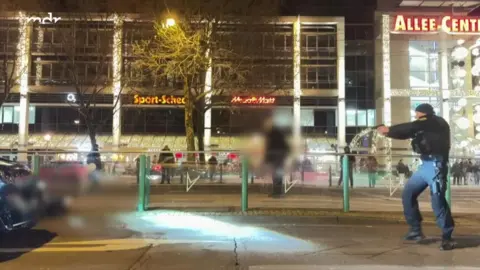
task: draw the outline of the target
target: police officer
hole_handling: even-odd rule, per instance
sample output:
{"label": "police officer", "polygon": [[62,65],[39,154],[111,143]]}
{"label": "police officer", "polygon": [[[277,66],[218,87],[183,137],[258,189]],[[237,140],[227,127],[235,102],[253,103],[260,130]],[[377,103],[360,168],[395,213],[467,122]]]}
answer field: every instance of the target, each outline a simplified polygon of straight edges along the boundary
{"label": "police officer", "polygon": [[420,212],[417,197],[428,187],[430,187],[432,208],[436,217],[437,226],[442,230],[442,242],[440,248],[442,250],[451,250],[455,248],[455,243],[452,239],[452,235],[454,228],[454,223],[449,206],[445,197],[449,155],[450,147],[450,129],[449,125],[443,118],[436,116],[433,107],[429,104],[421,104],[415,110],[415,116],[416,120],[410,123],[405,123],[389,127],[381,126],[377,128],[378,132],[390,138],[403,140],[408,139],[412,139],[412,149],[421,156],[422,164],[406,184],[402,196],[405,219],[411,228],[405,237],[405,240],[419,242],[425,238],[421,228],[422,217]]}

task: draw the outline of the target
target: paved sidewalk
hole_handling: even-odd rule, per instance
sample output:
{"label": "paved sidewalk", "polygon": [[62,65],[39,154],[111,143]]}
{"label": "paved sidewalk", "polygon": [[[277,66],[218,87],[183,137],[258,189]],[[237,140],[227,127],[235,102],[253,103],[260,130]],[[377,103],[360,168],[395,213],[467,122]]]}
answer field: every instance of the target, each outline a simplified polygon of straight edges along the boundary
{"label": "paved sidewalk", "polygon": [[[215,269],[252,269],[319,270],[443,270],[447,269],[470,270],[480,270],[478,229],[474,227],[458,227],[455,234],[458,249],[447,252],[439,250],[438,229],[428,225],[423,228],[429,238],[421,244],[405,243],[401,239],[406,229],[406,225],[388,225],[374,223],[345,225],[322,223],[317,220],[300,218],[290,219],[266,217],[252,221],[248,217],[222,218],[187,215],[174,217],[158,211],[157,215],[143,214],[129,216],[107,217],[97,217],[85,215],[72,216],[44,222],[35,230],[19,236],[5,238],[0,244],[0,266],[2,270],[73,270],[100,270]],[[116,226],[121,222],[125,225],[121,227]]]}

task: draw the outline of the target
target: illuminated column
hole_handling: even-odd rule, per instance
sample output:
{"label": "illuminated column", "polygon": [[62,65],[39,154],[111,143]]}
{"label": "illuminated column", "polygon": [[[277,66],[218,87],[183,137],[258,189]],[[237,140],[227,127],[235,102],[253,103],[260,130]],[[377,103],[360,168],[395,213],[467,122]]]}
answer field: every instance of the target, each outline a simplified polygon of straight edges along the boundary
{"label": "illuminated column", "polygon": [[[23,151],[28,150],[29,106],[28,85],[29,65],[30,59],[31,27],[25,17],[26,17],[25,13],[21,12],[19,14],[19,41],[17,45],[17,65],[16,69],[20,93],[20,108],[19,127],[18,150]],[[27,153],[22,153],[18,155],[18,161],[27,161]]]}
{"label": "illuminated column", "polygon": [[449,100],[450,96],[449,85],[449,67],[448,50],[447,43],[443,35],[441,44],[440,61],[440,68],[441,76],[440,81],[442,93],[441,92],[442,104],[442,117],[448,122],[450,122],[450,111]]}
{"label": "illuminated column", "polygon": [[[37,52],[41,52],[43,46],[44,38],[44,29],[40,27],[38,28],[37,41],[38,41],[37,46]],[[43,65],[38,63],[36,65],[36,74],[35,85],[39,86],[41,84],[40,80],[42,76],[42,73]],[[39,61],[41,60],[41,57],[37,57],[36,60]]]}
{"label": "illuminated column", "polygon": [[123,58],[122,55],[122,49],[123,23],[123,19],[115,14],[114,23],[113,50],[113,61],[112,65],[113,73],[113,90],[112,88],[113,96],[113,123],[112,127],[113,143],[114,148],[119,148],[120,146],[121,131],[122,115],[122,109],[121,111],[122,103],[121,93],[122,91],[122,74],[121,74]]}
{"label": "illuminated column", "polygon": [[300,17],[299,15],[293,25],[293,84],[293,100],[293,135],[295,142],[299,142],[301,138],[301,97],[302,93],[301,86],[301,24]]}
{"label": "illuminated column", "polygon": [[[205,77],[205,83],[204,90],[206,94],[205,97],[205,105],[207,109],[205,112],[204,119],[204,143],[205,149],[209,149],[211,142],[211,109],[212,87],[212,59],[213,58],[209,57],[209,66],[206,72]],[[209,55],[209,51],[207,51],[207,55]]]}
{"label": "illuminated column", "polygon": [[[471,96],[467,96],[467,104],[466,108],[467,116],[470,122],[470,125],[467,131],[468,132],[467,136],[470,138],[474,138],[475,136],[475,126],[473,123],[474,110],[473,106],[475,105],[475,98]],[[472,74],[472,55],[473,54],[469,53],[466,58],[465,61],[465,65],[466,75],[464,79],[465,79],[465,88],[466,92],[470,92],[474,89],[473,85]]]}
{"label": "illuminated column", "polygon": [[[391,70],[390,61],[390,15],[382,15],[382,51],[383,85],[383,123],[387,126],[391,126],[391,81],[390,68]],[[384,146],[387,156],[385,160],[386,170],[387,172],[391,172],[391,139],[385,137],[384,142]]]}
{"label": "illuminated column", "polygon": [[337,34],[336,38],[337,42],[337,73],[338,95],[338,119],[337,140],[337,144],[342,147],[346,146],[346,116],[345,93],[345,29],[344,17],[337,22]]}

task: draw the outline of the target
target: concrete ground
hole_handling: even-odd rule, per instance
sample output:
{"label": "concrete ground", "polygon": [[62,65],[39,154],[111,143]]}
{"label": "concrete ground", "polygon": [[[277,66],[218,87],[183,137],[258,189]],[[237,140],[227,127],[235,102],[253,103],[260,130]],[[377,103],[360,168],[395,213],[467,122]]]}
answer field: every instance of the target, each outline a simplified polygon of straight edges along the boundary
{"label": "concrete ground", "polygon": [[111,270],[146,269],[283,269],[287,270],[306,269],[368,270],[432,269],[480,269],[480,259],[477,255],[480,250],[479,227],[458,227],[456,233],[458,249],[451,251],[439,251],[438,246],[438,229],[427,225],[424,230],[430,238],[421,244],[406,243],[400,240],[406,229],[404,225],[373,221],[368,223],[356,222],[333,224],[322,218],[278,217],[203,217],[192,214],[158,211],[140,214],[126,213],[115,215],[84,215],[77,213],[71,216],[42,222],[36,230],[3,238],[0,244],[0,270],[44,269],[55,270],[86,269]]}
{"label": "concrete ground", "polygon": [[[366,270],[443,269],[480,269],[480,257],[475,256],[480,250],[480,220],[478,207],[480,203],[480,189],[457,188],[452,191],[453,210],[458,224],[455,234],[459,249],[449,252],[438,250],[439,231],[434,226],[427,191],[421,198],[421,208],[425,213],[425,232],[430,238],[422,244],[405,243],[400,239],[407,229],[402,220],[400,191],[391,196],[386,188],[354,188],[351,193],[351,213],[342,213],[342,190],[337,188],[318,188],[308,194],[292,193],[281,199],[267,198],[266,193],[256,192],[249,194],[249,205],[252,210],[246,213],[237,212],[240,205],[240,193],[234,185],[234,192],[223,193],[205,186],[203,191],[186,193],[183,187],[171,190],[161,187],[154,188],[150,198],[152,208],[165,208],[138,213],[134,211],[137,203],[135,188],[127,189],[123,192],[102,192],[78,198],[73,205],[68,216],[44,220],[33,230],[0,237],[0,270],[31,270],[90,269],[106,270],[149,269],[283,269],[287,270],[306,269]],[[196,190],[201,191],[202,187],[197,185]]]}

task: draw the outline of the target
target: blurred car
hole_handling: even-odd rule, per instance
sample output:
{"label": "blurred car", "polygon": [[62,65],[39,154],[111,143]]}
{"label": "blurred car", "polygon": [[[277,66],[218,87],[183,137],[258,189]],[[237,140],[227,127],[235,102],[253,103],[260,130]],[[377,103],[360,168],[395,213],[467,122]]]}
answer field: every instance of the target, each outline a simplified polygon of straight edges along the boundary
{"label": "blurred car", "polygon": [[155,182],[160,180],[162,176],[162,166],[159,164],[155,164],[151,166],[150,174],[148,176],[149,180],[154,181],[156,181]]}
{"label": "blurred car", "polygon": [[36,225],[35,212],[36,210],[33,206],[27,199],[23,197],[23,191],[14,184],[6,182],[3,178],[0,178],[0,233],[7,233],[19,229],[28,229]]}
{"label": "blurred car", "polygon": [[40,167],[39,172],[39,176],[47,185],[47,189],[50,194],[58,196],[77,196],[86,192],[90,185],[89,176],[90,172],[88,166],[78,161],[67,161],[59,160],[57,161],[52,161]]}
{"label": "blurred car", "polygon": [[4,158],[0,158],[0,174],[2,178],[2,180],[9,183],[14,183],[15,179],[25,177],[31,175],[32,173],[29,167],[23,164],[17,163]]}

